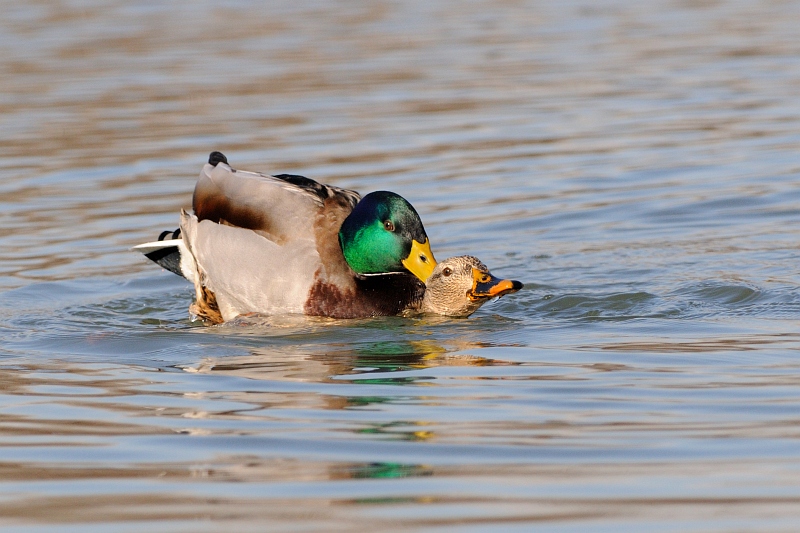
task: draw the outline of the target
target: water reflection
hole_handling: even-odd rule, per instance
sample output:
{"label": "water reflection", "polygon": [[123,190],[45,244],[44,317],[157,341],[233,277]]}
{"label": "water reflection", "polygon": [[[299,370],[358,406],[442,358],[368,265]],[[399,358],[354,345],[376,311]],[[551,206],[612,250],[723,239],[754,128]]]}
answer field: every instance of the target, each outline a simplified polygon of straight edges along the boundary
{"label": "water reflection", "polygon": [[433,475],[433,468],[429,466],[411,464],[389,463],[368,463],[370,464],[350,465],[346,467],[349,477],[356,479],[368,478],[369,479],[421,477],[425,477]]}
{"label": "water reflection", "polygon": [[334,383],[344,380],[354,383],[381,383],[390,384],[413,383],[415,378],[394,378],[390,376],[372,376],[378,375],[421,370],[441,366],[504,366],[516,364],[512,362],[465,354],[459,352],[486,348],[490,344],[465,340],[450,342],[448,348],[433,340],[420,340],[363,342],[342,346],[331,344],[320,346],[311,345],[249,348],[250,355],[215,358],[205,358],[198,364],[183,368],[189,372],[224,374],[261,380],[300,381]]}
{"label": "water reflection", "polygon": [[667,339],[655,341],[650,339],[633,340],[633,339],[622,342],[605,343],[579,347],[587,350],[604,350],[620,352],[657,353],[677,353],[681,354],[690,353],[737,352],[762,350],[766,348],[799,351],[800,347],[800,335],[789,333],[779,333],[775,334],[758,334],[742,335],[730,338],[718,337],[710,339]]}
{"label": "water reflection", "polygon": [[431,429],[417,429],[433,425],[432,423],[419,421],[413,422],[404,421],[382,424],[375,424],[370,427],[358,430],[359,434],[381,437],[387,437],[393,440],[399,440],[416,442],[419,441],[427,441],[436,437],[436,432]]}
{"label": "water reflection", "polygon": [[[283,416],[272,410],[310,409],[350,411],[367,414],[376,410],[394,411],[398,407],[419,403],[432,405],[438,402],[425,391],[436,384],[436,379],[424,371],[440,367],[476,367],[509,366],[515,363],[460,353],[464,350],[485,348],[486,343],[455,341],[450,349],[431,339],[418,340],[365,342],[353,343],[347,346],[313,345],[275,347],[265,346],[249,349],[250,355],[206,358],[199,364],[183,368],[188,372],[242,378],[263,382],[268,389],[282,389],[280,383],[304,383],[328,385],[322,388],[314,387],[311,394],[286,390],[282,392],[253,391],[225,392],[228,399],[251,404],[264,411],[256,416]],[[413,442],[436,439],[438,423],[404,414],[402,419],[382,422],[359,421],[347,431],[373,438]],[[423,390],[405,390],[409,385]]]}

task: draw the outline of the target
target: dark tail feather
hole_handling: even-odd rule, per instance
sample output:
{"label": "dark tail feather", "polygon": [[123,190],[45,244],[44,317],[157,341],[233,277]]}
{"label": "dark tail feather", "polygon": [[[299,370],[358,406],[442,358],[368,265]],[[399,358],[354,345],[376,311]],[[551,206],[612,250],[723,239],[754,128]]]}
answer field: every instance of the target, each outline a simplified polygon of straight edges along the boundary
{"label": "dark tail feather", "polygon": [[180,267],[181,257],[179,245],[180,243],[180,229],[173,231],[165,231],[160,234],[158,241],[147,243],[134,247],[133,249],[141,252],[149,259],[167,270],[183,277],[186,277]]}
{"label": "dark tail feather", "polygon": [[177,246],[172,247],[168,247],[148,253],[143,255],[167,270],[183,277],[183,274],[180,267],[180,252]]}

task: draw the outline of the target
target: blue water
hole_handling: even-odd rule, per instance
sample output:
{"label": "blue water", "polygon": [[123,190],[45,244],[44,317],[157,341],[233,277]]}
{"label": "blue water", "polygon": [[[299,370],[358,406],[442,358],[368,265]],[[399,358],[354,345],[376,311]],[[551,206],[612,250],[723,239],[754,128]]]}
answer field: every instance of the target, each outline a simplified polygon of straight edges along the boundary
{"label": "blue water", "polygon": [[[797,36],[800,2],[383,2],[157,3],[89,2],[5,5],[0,42],[2,68],[0,207],[0,525],[27,531],[501,530],[508,531],[794,531],[800,506],[800,277],[797,269],[800,226],[800,41]],[[524,281],[524,290],[486,305],[470,319],[390,318],[345,321],[289,316],[208,328],[190,320],[191,285],[128,249],[177,226],[179,209],[189,207],[195,178],[211,150],[223,150],[235,167],[272,173],[291,172],[363,192],[390,189],[409,199],[421,215],[437,257],[476,254],[498,275]]]}

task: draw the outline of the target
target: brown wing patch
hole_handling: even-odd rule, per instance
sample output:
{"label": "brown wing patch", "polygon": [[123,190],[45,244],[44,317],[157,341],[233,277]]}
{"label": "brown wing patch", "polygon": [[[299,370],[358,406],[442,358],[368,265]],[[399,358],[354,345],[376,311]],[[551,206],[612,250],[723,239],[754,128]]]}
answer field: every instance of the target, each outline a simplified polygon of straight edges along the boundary
{"label": "brown wing patch", "polygon": [[260,210],[255,206],[233,201],[222,192],[210,179],[201,180],[196,185],[193,197],[193,209],[199,221],[205,220],[237,227],[253,230],[263,234],[275,242],[287,239],[282,235],[273,235],[271,230],[269,213]]}

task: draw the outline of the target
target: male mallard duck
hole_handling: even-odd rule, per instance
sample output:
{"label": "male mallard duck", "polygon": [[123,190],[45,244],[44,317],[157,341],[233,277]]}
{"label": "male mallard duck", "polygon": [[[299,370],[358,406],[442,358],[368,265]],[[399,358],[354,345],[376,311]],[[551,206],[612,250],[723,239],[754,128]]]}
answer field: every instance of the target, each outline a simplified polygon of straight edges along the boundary
{"label": "male mallard duck", "polygon": [[362,197],[356,192],[321,184],[302,176],[288,175],[272,176],[232,169],[223,154],[214,151],[201,172],[193,196],[194,215],[182,212],[180,226],[171,239],[147,243],[134,247],[149,258],[192,282],[196,290],[196,301],[190,310],[211,323],[219,323],[244,313],[284,314],[291,313],[346,318],[401,314],[409,310],[422,310],[426,282],[437,266],[421,220],[411,204],[395,193],[380,190]]}

